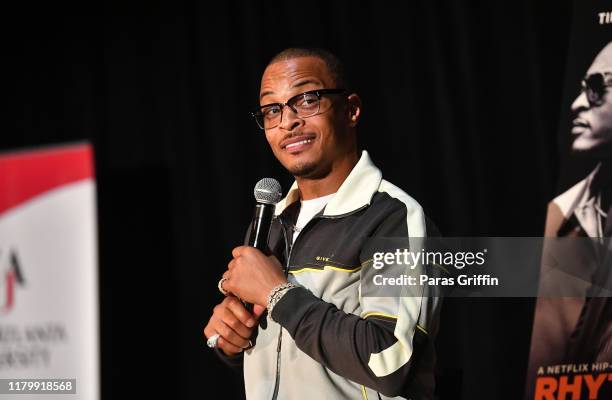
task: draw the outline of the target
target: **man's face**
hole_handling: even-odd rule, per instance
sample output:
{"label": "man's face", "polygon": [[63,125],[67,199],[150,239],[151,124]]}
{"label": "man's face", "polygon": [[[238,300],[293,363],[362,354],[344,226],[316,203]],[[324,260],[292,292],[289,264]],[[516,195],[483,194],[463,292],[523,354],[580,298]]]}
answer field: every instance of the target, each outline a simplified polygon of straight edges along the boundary
{"label": "man's face", "polygon": [[[265,131],[267,139],[276,158],[294,177],[319,178],[326,176],[331,170],[334,162],[352,149],[351,144],[354,139],[349,132],[350,120],[347,116],[346,101],[341,95],[322,95],[320,102],[320,110],[318,114],[301,119],[288,106],[282,109],[282,119],[278,126]],[[337,87],[326,65],[321,59],[314,57],[299,57],[273,63],[266,68],[262,77],[260,95],[260,105],[275,103],[284,103],[293,96],[311,90]]]}
{"label": "man's face", "polygon": [[[612,95],[610,86],[606,86],[603,90],[603,95],[597,104],[590,104],[584,91],[576,98],[571,107],[574,116],[573,125],[571,132],[574,137],[572,148],[574,152],[587,154],[598,158],[610,156],[610,150],[612,142]],[[610,43],[599,53],[586,73],[586,78],[595,73],[612,73],[612,43]]]}

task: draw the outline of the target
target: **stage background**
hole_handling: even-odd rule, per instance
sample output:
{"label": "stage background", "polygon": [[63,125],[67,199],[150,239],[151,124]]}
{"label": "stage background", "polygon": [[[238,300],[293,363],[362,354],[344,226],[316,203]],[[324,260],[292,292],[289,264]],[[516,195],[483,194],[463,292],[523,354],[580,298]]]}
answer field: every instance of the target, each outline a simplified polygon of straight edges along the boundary
{"label": "stage background", "polygon": [[[181,399],[204,398],[212,391],[226,390],[230,399],[241,394],[241,379],[221,366],[206,346],[201,333],[215,303],[222,299],[215,286],[230,257],[230,250],[241,241],[252,212],[252,185],[263,176],[278,177],[286,191],[291,180],[277,163],[247,112],[256,104],[260,76],[267,59],[286,46],[309,45],[326,46],[344,59],[364,103],[358,138],[388,179],[415,197],[445,235],[541,236],[546,205],[557,189],[557,133],[571,18],[571,1],[460,2],[423,0],[408,2],[206,2],[152,1],[144,5],[122,2],[8,6],[3,13],[5,81],[8,104],[1,121],[0,150],[86,139],[94,143],[98,188],[100,240],[102,394],[104,399],[158,396]],[[439,342],[440,373],[445,386],[443,399],[516,399],[522,397],[532,321],[533,300],[452,299],[444,304]]]}

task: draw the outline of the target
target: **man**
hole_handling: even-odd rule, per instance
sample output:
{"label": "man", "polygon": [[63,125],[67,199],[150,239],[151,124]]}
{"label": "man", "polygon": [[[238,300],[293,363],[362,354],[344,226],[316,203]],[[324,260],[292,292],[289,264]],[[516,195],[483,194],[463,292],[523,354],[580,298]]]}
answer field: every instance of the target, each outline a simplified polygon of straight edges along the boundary
{"label": "man", "polygon": [[574,237],[595,238],[592,244],[581,241],[556,243],[550,242],[544,252],[541,282],[546,287],[558,286],[551,293],[558,293],[560,289],[565,297],[538,298],[532,338],[529,378],[534,380],[538,366],[581,362],[612,361],[612,310],[610,300],[594,290],[609,289],[610,279],[609,239],[612,235],[611,201],[612,189],[612,92],[612,41],[596,56],[582,83],[582,90],[571,106],[573,117],[571,132],[573,136],[572,151],[575,156],[587,157],[594,161],[595,167],[588,176],[557,197],[549,204],[545,232],[546,237]]}
{"label": "man", "polygon": [[553,200],[549,207],[546,229],[546,236],[576,236],[603,237],[606,218],[610,203],[610,195],[612,160],[612,97],[609,88],[612,83],[612,41],[596,56],[583,81],[583,89],[571,106],[574,118],[571,132],[574,137],[572,148],[574,155],[587,157],[596,161],[596,167],[587,177]]}
{"label": "man", "polygon": [[[425,217],[419,203],[384,179],[365,151],[358,155],[355,130],[361,113],[361,102],[358,95],[349,91],[343,67],[336,57],[326,51],[313,49],[288,49],[275,56],[265,69],[261,82],[260,105],[254,115],[277,159],[296,179],[287,196],[277,204],[269,241],[272,257],[248,246],[237,247],[219,286],[228,295],[216,308],[203,332],[209,343],[230,366],[243,364],[247,399],[297,399],[386,398],[398,396],[415,399],[433,398],[433,340],[437,327],[437,299],[424,297],[361,297],[360,278],[365,269],[371,268],[372,255],[364,244],[373,237],[422,237],[426,236]],[[254,305],[251,315],[238,298]]]}

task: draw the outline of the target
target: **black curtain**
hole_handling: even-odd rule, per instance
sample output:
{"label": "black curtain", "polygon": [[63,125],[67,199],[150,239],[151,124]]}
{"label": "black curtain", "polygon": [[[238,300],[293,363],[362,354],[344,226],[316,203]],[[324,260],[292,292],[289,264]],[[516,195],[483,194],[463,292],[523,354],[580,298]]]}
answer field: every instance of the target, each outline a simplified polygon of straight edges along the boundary
{"label": "black curtain", "polygon": [[[260,177],[277,177],[286,190],[293,180],[275,160],[248,111],[257,104],[260,76],[269,57],[288,46],[316,46],[330,48],[344,60],[364,106],[358,135],[361,147],[367,149],[386,178],[416,198],[446,236],[542,236],[546,205],[555,193],[558,171],[556,133],[571,20],[571,1],[409,1],[212,2],[188,1],[111,2],[24,4],[5,7],[4,77],[8,104],[0,138],[1,150],[85,140],[93,142],[96,158],[100,236],[102,394],[105,399],[158,396],[177,399],[212,398],[213,389],[235,399],[243,394],[241,378],[223,367],[205,345],[202,330],[220,296],[215,285],[230,259],[231,248],[240,244],[252,212],[252,187]],[[529,299],[452,299],[445,303],[438,343],[440,394],[445,399],[517,399],[521,397],[530,341],[533,301]]]}

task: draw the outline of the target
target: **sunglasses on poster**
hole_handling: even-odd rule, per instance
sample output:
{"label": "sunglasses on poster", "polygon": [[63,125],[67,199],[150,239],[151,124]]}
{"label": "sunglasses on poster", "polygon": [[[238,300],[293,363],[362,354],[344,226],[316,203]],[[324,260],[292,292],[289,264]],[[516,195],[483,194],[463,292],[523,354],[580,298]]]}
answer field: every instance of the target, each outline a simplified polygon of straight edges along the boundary
{"label": "sunglasses on poster", "polygon": [[593,73],[584,78],[581,83],[582,90],[586,95],[588,101],[591,106],[596,106],[603,103],[603,97],[606,92],[606,87],[612,86],[612,72],[605,72],[603,73]]}

